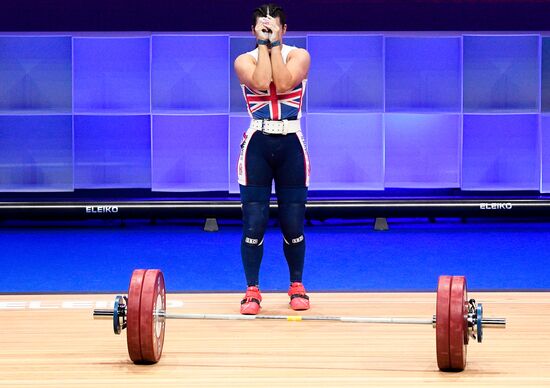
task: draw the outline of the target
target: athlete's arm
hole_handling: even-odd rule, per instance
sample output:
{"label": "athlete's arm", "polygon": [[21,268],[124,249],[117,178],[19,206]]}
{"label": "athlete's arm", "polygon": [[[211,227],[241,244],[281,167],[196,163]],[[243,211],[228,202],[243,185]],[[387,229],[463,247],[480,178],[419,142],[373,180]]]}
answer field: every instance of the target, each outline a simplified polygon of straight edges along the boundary
{"label": "athlete's arm", "polygon": [[286,66],[283,61],[282,54],[282,46],[278,46],[271,49],[271,61],[273,80],[278,93],[286,92],[292,89],[306,78],[309,70],[310,62],[310,57],[308,52],[303,49],[294,49],[288,54]]}
{"label": "athlete's arm", "polygon": [[[235,60],[234,67],[237,75],[241,83],[252,89],[261,90],[268,90],[272,77],[272,72],[270,60],[269,51],[266,45],[258,45],[258,58],[257,62],[250,54],[242,54]],[[267,34],[263,31],[267,27],[262,23],[257,21],[254,31],[255,31],[256,39],[264,40],[268,38]]]}
{"label": "athlete's arm", "polygon": [[[271,48],[271,56],[272,78],[278,93],[286,92],[292,89],[306,78],[310,64],[310,57],[308,52],[303,49],[293,49],[288,55],[286,65],[283,61],[282,54],[282,44]],[[268,14],[265,26],[272,31],[269,38],[272,43],[276,41],[282,42],[282,29],[278,21]]]}

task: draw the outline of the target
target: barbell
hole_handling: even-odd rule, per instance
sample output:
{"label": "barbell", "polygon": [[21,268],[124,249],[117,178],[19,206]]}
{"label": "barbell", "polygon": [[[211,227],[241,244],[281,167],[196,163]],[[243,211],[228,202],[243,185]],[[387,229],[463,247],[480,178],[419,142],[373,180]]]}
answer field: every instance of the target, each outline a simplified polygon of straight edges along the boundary
{"label": "barbell", "polygon": [[130,358],[135,364],[153,364],[160,360],[163,348],[166,319],[248,320],[329,321],[356,323],[400,324],[421,324],[432,325],[436,330],[436,349],[438,368],[443,371],[463,371],[466,365],[467,346],[471,337],[481,343],[483,338],[483,330],[488,327],[505,328],[506,318],[484,318],[482,304],[468,298],[466,280],[464,276],[440,276],[438,282],[436,306],[436,314],[428,318],[371,317],[273,315],[207,314],[171,314],[166,311],[166,293],[164,277],[161,271],[156,269],[137,269],[133,271],[127,296],[116,296],[113,309],[96,309],[93,313],[94,319],[112,319],[114,334],[121,334],[123,329],[127,329],[127,345]]}

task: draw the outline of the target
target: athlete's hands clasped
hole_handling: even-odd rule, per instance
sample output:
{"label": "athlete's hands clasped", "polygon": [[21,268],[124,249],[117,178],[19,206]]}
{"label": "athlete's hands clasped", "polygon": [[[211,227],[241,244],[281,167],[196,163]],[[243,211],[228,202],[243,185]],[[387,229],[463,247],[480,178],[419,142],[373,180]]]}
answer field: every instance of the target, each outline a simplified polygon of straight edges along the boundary
{"label": "athlete's hands clasped", "polygon": [[256,39],[259,40],[269,40],[269,32],[267,27],[262,23],[262,19],[267,19],[265,18],[260,18],[259,22],[257,24],[256,22],[255,31]]}
{"label": "athlete's hands clasped", "polygon": [[257,22],[255,29],[257,39],[268,39],[272,43],[276,41],[281,41],[281,28],[276,19],[269,15],[266,17],[260,18],[258,24]]}

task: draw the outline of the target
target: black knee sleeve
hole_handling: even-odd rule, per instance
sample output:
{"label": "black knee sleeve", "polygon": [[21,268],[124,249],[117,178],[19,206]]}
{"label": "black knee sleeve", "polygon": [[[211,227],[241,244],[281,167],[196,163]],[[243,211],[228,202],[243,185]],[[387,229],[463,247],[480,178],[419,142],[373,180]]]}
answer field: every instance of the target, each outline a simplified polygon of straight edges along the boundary
{"label": "black knee sleeve", "polygon": [[304,264],[305,250],[304,225],[306,197],[307,195],[307,188],[286,188],[277,190],[279,219],[284,239],[283,249],[289,268],[290,282],[302,282],[302,277]]}
{"label": "black knee sleeve", "polygon": [[269,217],[269,200],[271,189],[270,187],[244,186],[240,185],[241,199],[243,215],[243,233],[241,243],[241,255],[248,286],[259,285],[259,272],[263,254],[263,239],[268,221]]}
{"label": "black knee sleeve", "polygon": [[250,202],[246,203],[243,203],[242,207],[243,213],[243,242],[248,245],[261,245],[269,217],[269,203],[257,202]]}
{"label": "black knee sleeve", "polygon": [[279,218],[285,243],[289,245],[301,244],[304,240],[304,223],[305,203],[290,203],[279,205]]}
{"label": "black knee sleeve", "polygon": [[299,243],[303,241],[305,211],[305,207],[307,194],[307,188],[281,188],[277,189],[279,219],[285,242],[290,245]]}

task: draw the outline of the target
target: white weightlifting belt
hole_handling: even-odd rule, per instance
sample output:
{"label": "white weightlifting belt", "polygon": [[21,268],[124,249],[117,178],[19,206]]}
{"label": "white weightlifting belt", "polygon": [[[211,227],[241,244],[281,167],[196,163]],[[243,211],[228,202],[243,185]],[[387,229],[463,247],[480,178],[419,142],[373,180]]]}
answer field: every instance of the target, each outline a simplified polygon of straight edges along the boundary
{"label": "white weightlifting belt", "polygon": [[251,122],[251,128],[262,132],[266,134],[277,134],[286,135],[286,134],[299,132],[301,129],[299,120],[284,120],[278,121],[253,119]]}

